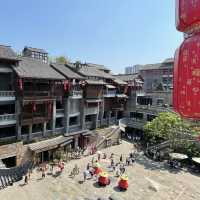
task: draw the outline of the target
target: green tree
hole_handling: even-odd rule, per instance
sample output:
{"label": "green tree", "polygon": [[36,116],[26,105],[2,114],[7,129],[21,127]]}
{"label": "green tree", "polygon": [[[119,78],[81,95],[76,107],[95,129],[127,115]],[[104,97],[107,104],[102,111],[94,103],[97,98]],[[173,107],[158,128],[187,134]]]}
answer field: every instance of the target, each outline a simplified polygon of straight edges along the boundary
{"label": "green tree", "polygon": [[184,131],[191,132],[193,135],[194,131],[190,128],[190,126],[188,122],[182,120],[180,116],[175,113],[167,112],[162,112],[164,113],[160,113],[153,121],[147,123],[144,127],[145,134],[148,139],[153,143],[158,143],[162,141],[170,140],[174,140],[180,132],[186,132]]}
{"label": "green tree", "polygon": [[60,56],[55,58],[56,63],[62,64],[66,64],[70,62],[69,58],[68,58],[64,56]]}

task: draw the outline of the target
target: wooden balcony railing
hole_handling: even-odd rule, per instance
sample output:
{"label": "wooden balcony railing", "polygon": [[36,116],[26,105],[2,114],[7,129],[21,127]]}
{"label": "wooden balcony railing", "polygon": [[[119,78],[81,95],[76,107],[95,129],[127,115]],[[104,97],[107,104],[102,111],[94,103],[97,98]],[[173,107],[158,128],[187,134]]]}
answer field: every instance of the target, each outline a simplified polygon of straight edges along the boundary
{"label": "wooden balcony railing", "polygon": [[14,114],[3,114],[5,115],[0,115],[0,122],[3,121],[7,121],[16,120],[16,115]]}
{"label": "wooden balcony railing", "polygon": [[15,96],[15,92],[13,91],[0,91],[0,97],[14,97]]}

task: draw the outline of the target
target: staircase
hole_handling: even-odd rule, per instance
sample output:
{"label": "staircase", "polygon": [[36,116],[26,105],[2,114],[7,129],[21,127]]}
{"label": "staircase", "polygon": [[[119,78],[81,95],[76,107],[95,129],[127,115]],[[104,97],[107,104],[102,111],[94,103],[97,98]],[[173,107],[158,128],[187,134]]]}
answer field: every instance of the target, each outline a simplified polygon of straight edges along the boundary
{"label": "staircase", "polygon": [[148,147],[147,148],[145,153],[149,156],[153,155],[157,152],[162,151],[160,150],[165,151],[170,148],[171,142],[172,141],[167,140],[169,141],[166,141],[160,144]]}
{"label": "staircase", "polygon": [[27,161],[27,162],[19,166],[11,168],[1,169],[0,170],[0,189],[6,188],[6,187],[11,185],[15,182],[22,180],[23,177],[26,173],[27,175],[28,170],[32,168],[32,166],[33,166],[31,161]]}
{"label": "staircase", "polygon": [[96,147],[98,150],[101,149],[105,148],[107,145],[108,147],[107,143],[109,140],[111,144],[109,145],[112,145],[118,142],[120,137],[120,133],[121,131],[119,127],[117,126],[109,128],[103,132],[99,133],[101,136],[101,138],[99,140],[98,142],[97,140]]}

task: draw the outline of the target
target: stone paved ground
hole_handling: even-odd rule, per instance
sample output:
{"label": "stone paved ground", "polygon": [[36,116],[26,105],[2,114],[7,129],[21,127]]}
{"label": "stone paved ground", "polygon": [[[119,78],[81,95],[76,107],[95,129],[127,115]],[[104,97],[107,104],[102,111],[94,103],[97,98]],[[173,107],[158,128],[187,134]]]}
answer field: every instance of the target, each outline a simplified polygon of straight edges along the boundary
{"label": "stone paved ground", "polygon": [[[67,164],[63,173],[57,177],[53,177],[49,174],[45,179],[41,180],[41,173],[34,171],[34,172],[28,185],[22,186],[23,182],[17,183],[13,186],[0,191],[0,200],[74,200],[78,199],[77,196],[86,198],[87,197],[108,197],[113,194],[117,195],[122,200],[195,200],[200,200],[200,177],[191,174],[184,170],[179,172],[174,171],[172,172],[167,169],[164,164],[155,163],[140,155],[135,165],[127,168],[127,173],[129,177],[130,188],[125,192],[118,191],[116,187],[118,179],[114,177],[112,172],[108,173],[111,175],[111,184],[104,188],[99,188],[97,185],[95,180],[89,180],[82,184],[79,183],[83,178],[81,173],[73,179],[69,178],[69,174],[76,162],[82,171],[86,168],[86,164],[92,159],[92,155],[81,159],[72,161]],[[133,145],[124,141],[121,145],[111,147],[101,151],[108,153],[112,152],[119,155],[121,154],[126,155],[133,149]],[[100,161],[105,170],[110,163],[109,159]],[[116,160],[119,160],[119,156],[115,156]]]}

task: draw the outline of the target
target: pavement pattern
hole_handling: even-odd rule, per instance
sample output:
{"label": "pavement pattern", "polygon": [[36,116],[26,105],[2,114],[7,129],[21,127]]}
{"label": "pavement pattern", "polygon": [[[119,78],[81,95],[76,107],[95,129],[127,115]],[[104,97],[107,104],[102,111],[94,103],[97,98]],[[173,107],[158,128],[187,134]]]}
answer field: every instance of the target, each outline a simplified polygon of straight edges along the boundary
{"label": "pavement pattern", "polygon": [[[200,176],[191,174],[187,170],[175,171],[171,171],[164,163],[154,162],[148,159],[142,154],[136,159],[136,161],[133,166],[126,167],[126,173],[129,178],[129,187],[127,191],[123,192],[119,191],[117,187],[118,179],[113,172],[109,172],[110,159],[105,160],[101,159],[100,163],[104,169],[109,173],[111,181],[111,185],[104,187],[99,187],[96,182],[96,178],[90,179],[83,183],[83,172],[86,168],[87,163],[91,161],[93,156],[88,156],[77,160],[73,160],[67,163],[63,172],[57,176],[55,174],[56,169],[54,169],[54,175],[48,174],[48,170],[45,178],[41,180],[41,173],[34,169],[28,184],[24,186],[24,181],[21,181],[0,191],[0,200],[75,200],[87,199],[107,198],[112,195],[117,197],[122,200],[200,200]],[[103,150],[107,155],[114,153],[115,162],[119,162],[119,158],[122,153],[124,159],[134,149],[134,145],[124,141],[119,145],[113,146]],[[80,169],[80,173],[72,179],[68,176],[76,163]]]}

